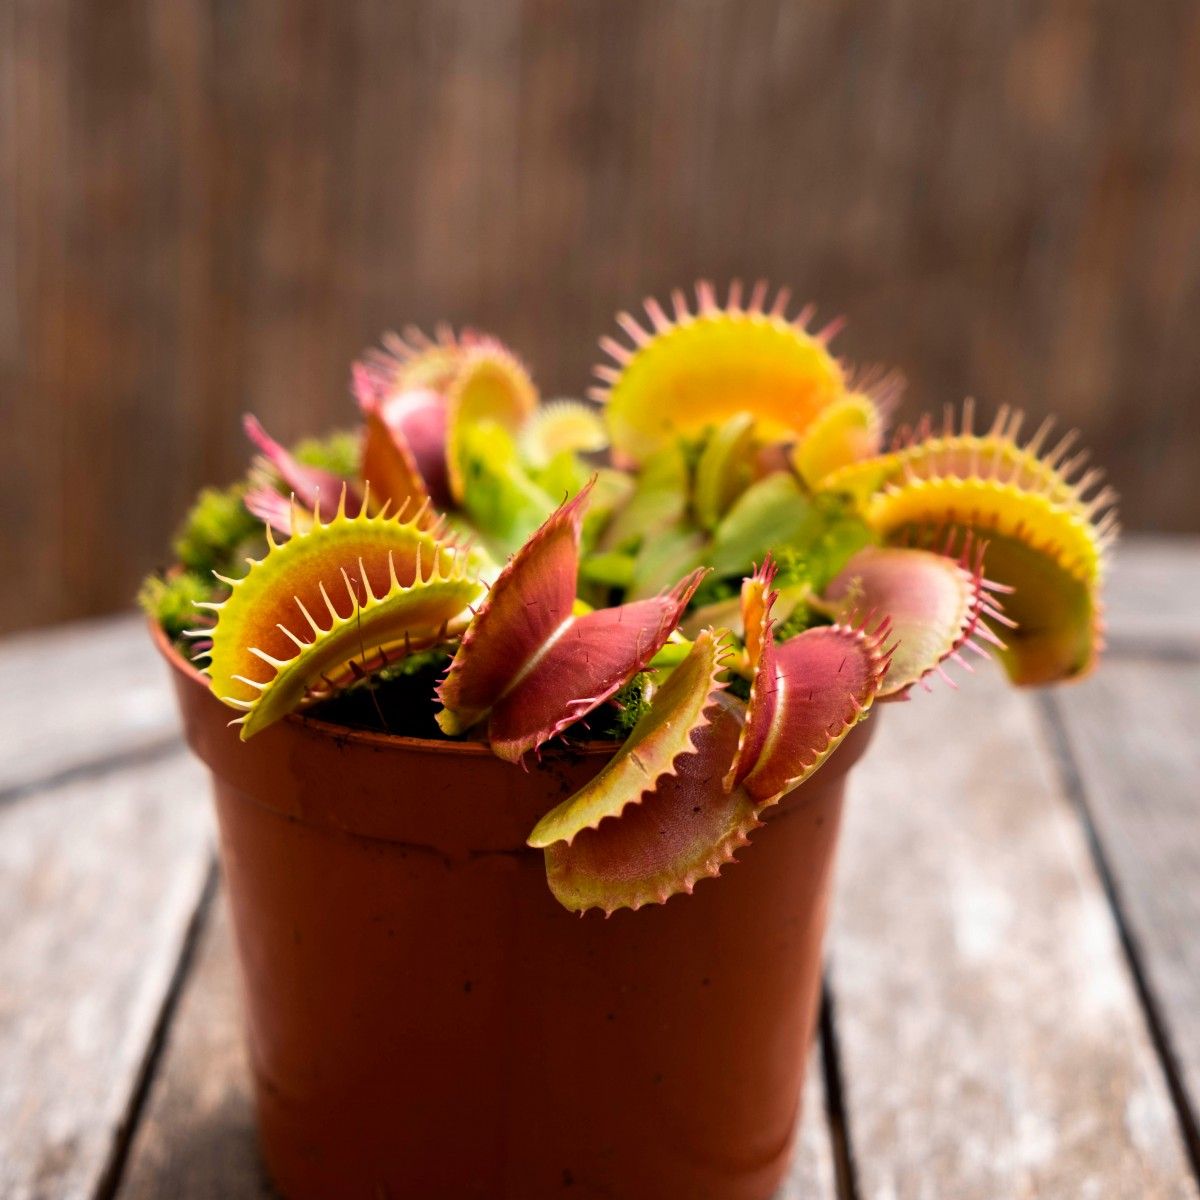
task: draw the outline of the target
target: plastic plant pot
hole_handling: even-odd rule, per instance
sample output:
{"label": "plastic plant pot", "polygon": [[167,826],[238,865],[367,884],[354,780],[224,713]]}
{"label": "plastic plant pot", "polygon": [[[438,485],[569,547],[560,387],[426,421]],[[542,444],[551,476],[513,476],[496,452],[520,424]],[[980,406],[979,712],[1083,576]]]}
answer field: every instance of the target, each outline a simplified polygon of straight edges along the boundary
{"label": "plastic plant pot", "polygon": [[828,765],[778,805],[718,881],[702,881],[693,894],[635,912],[571,914],[547,890],[542,854],[524,845],[531,824],[600,769],[612,744],[548,754],[529,772],[498,760],[483,742],[428,741],[360,732],[293,715],[244,744],[205,681],[154,629],[157,646],[170,665],[188,742],[212,773],[222,861],[241,965],[262,1152],[275,1184],[290,1198],[398,1196],[527,1200],[561,1196],[707,1200],[769,1200],[787,1172],[820,993],[822,946],[846,775],[866,745],[869,725],[860,726]]}

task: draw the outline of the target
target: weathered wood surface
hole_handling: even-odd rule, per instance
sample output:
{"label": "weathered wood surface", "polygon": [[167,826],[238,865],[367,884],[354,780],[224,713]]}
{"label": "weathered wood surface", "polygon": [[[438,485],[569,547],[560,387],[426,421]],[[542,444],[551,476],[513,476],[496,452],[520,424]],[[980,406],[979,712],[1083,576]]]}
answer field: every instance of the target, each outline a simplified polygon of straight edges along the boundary
{"label": "weathered wood surface", "polygon": [[242,1037],[240,994],[228,908],[223,896],[217,898],[200,939],[194,965],[182,994],[130,1152],[119,1195],[122,1200],[248,1200],[272,1195],[256,1146],[249,1067]]}
{"label": "weathered wood surface", "polygon": [[0,1195],[7,1200],[89,1200],[97,1194],[118,1153],[122,1134],[163,1006],[172,986],[189,924],[210,873],[209,816],[203,793],[201,768],[181,753],[136,769],[80,778],[0,807]]}
{"label": "weathered wood surface", "polygon": [[[889,710],[857,780],[849,813],[832,944],[834,1106],[847,1122],[831,1131],[816,1055],[796,1171],[780,1200],[1062,1197],[1196,1198],[1182,1138],[1195,1130],[1200,1034],[1200,845],[1197,841],[1197,619],[1178,598],[1197,572],[1196,544],[1126,543],[1114,574],[1109,610],[1113,654],[1093,681],[1046,695],[1015,694],[989,673]],[[227,918],[220,902],[207,911],[194,956],[184,954],[210,856],[203,776],[166,742],[171,724],[161,670],[134,619],[0,643],[4,681],[92,646],[119,678],[148,688],[139,720],[112,711],[113,696],[65,675],[36,696],[37,705],[73,685],[70,721],[57,712],[54,737],[25,731],[0,745],[0,963],[0,1195],[25,1200],[95,1196],[257,1199],[268,1195],[254,1145]],[[160,1054],[151,1036],[165,1002],[170,1019]],[[837,1187],[835,1164],[850,1162],[852,1190]],[[144,1063],[152,1072],[142,1105],[138,1077]],[[22,713],[7,685],[0,699]]]}
{"label": "weathered wood surface", "polygon": [[5,732],[0,758],[0,799],[50,776],[61,778],[106,760],[127,761],[140,755],[153,755],[178,744],[178,721],[172,706],[166,672],[153,650],[144,621],[134,616],[72,624],[67,628],[12,637],[0,642],[0,728]]}
{"label": "weathered wood surface", "polygon": [[1121,1197],[1156,1200],[1197,1196],[1177,1121],[1083,830],[1057,779],[1034,700],[1011,691],[996,671],[981,671],[957,692],[943,686],[885,713],[872,751],[854,772],[832,943],[832,974],[851,1148],[861,1197],[897,1200],[935,1196],[988,1200],[998,1197]]}
{"label": "weathered wood surface", "polygon": [[1105,589],[1106,623],[1111,655],[1142,654],[1171,658],[1200,656],[1200,537],[1129,537],[1118,544],[1114,565]]}
{"label": "weathered wood surface", "polygon": [[1061,724],[1078,794],[1092,822],[1171,1064],[1177,1075],[1191,1135],[1200,1150],[1200,905],[1200,662],[1110,661],[1102,672],[1076,689],[1046,697],[1046,706]]}
{"label": "weathered wood surface", "polygon": [[1132,527],[1195,529],[1199,320],[1200,13],[1192,0],[946,4],[941,0],[796,3],[792,0],[424,0],[262,0],[242,4],[0,0],[0,467],[2,515],[0,629],[46,622],[124,605],[197,486],[241,471],[247,458],[236,417],[250,406],[285,438],[348,420],[347,363],[385,327],[442,318],[495,328],[529,359],[549,394],[580,392],[615,311],[698,276],[767,275],[852,321],[841,344],[849,358],[893,362],[912,378],[910,413],[973,393],[986,409],[1003,402],[1060,412],[1110,468]]}

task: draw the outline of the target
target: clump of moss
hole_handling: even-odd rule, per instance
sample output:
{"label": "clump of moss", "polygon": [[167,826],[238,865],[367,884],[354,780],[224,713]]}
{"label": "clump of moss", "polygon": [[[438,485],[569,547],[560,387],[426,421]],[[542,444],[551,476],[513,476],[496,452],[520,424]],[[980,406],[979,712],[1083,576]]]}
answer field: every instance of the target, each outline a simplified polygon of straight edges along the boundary
{"label": "clump of moss", "polygon": [[325,437],[307,439],[297,444],[292,450],[293,456],[304,465],[324,470],[349,479],[358,477],[360,471],[361,447],[359,436],[351,431],[337,431]]}
{"label": "clump of moss", "polygon": [[780,622],[775,631],[775,640],[782,642],[816,625],[830,623],[829,618],[813,609],[807,602],[800,601],[786,618]]}
{"label": "clump of moss", "polygon": [[213,573],[235,577],[245,572],[244,558],[258,550],[263,540],[263,523],[245,508],[244,499],[248,484],[243,481],[226,488],[206,488],[200,492],[175,535],[172,546],[177,562],[168,572],[152,574],[144,580],[136,598],[140,606],[176,642],[184,631],[203,624],[203,613],[197,607],[198,603],[218,600],[228,592]]}
{"label": "clump of moss", "polygon": [[185,630],[196,628],[201,613],[196,606],[198,602],[210,600],[214,592],[213,579],[194,571],[178,570],[166,576],[152,575],[146,578],[138,592],[137,600],[142,609],[161,626],[172,640],[178,640]]}
{"label": "clump of moss", "polygon": [[654,686],[649,672],[641,672],[620,688],[614,696],[612,702],[616,712],[614,733],[623,738],[632,730],[649,708]]}
{"label": "clump of moss", "polygon": [[[260,556],[264,547],[263,522],[245,508],[245,497],[252,481],[245,479],[225,488],[205,488],[199,493],[171,542],[177,565],[165,574],[154,573],[143,582],[137,598],[141,608],[175,640],[183,630],[195,627],[199,621],[196,602],[218,600],[227,590],[214,577],[214,573],[236,578],[245,573],[245,557]],[[306,464],[352,478],[358,473],[359,443],[355,433],[341,432],[325,438],[307,440],[294,447],[294,457]]]}
{"label": "clump of moss", "polygon": [[263,523],[246,509],[244,499],[247,488],[243,482],[224,489],[208,488],[201,491],[176,535],[173,544],[173,549],[179,563],[186,569],[207,576],[215,570],[227,575],[237,547],[261,534]]}
{"label": "clump of moss", "polygon": [[411,677],[420,674],[430,674],[439,675],[449,665],[452,655],[451,651],[444,647],[435,647],[428,650],[415,652],[384,668],[370,679],[362,682],[366,686],[374,682],[381,685],[392,681]]}
{"label": "clump of moss", "polygon": [[589,719],[589,736],[598,739],[624,740],[649,707],[654,688],[652,675],[648,672],[641,672],[624,685],[602,706]]}

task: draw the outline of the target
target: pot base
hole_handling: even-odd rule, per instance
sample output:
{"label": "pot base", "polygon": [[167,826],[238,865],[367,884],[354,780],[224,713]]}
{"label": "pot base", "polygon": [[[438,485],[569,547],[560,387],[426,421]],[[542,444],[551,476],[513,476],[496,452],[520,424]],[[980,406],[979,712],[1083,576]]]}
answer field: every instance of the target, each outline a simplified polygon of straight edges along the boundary
{"label": "pot base", "polygon": [[251,1041],[264,1153],[282,1192],[295,1200],[333,1196],[473,1197],[512,1200],[568,1195],[642,1199],[768,1200],[786,1171],[818,996],[821,946],[840,796],[826,795],[770,825],[722,878],[657,908],[576,918],[550,897],[538,856],[494,853],[459,861],[422,849],[314,833],[221,786],[218,815],[239,947],[250,995]]}

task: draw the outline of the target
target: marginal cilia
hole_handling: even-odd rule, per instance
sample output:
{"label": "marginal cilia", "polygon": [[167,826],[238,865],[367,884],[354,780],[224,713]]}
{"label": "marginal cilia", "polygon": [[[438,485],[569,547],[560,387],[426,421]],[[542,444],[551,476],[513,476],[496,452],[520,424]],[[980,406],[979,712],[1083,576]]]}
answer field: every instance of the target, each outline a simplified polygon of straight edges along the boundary
{"label": "marginal cilia", "polygon": [[663,902],[721,871],[761,828],[763,812],[803,786],[877,703],[904,698],[966,657],[996,655],[1018,685],[1076,679],[1092,669],[1102,646],[1101,578],[1117,528],[1113,494],[1067,436],[1049,447],[1048,422],[1023,442],[1021,414],[1002,408],[984,432],[975,433],[973,406],[884,435],[903,383],[894,372],[847,367],[830,348],[840,322],[815,327],[811,308],[792,315],[788,291],[732,284],[724,302],[703,282],[694,295],[646,301],[644,319],[620,313],[589,400],[540,401],[529,370],[496,338],[469,330],[391,335],[352,369],[361,424],[356,470],[338,472],[284,448],[250,417],[246,427],[259,453],[243,501],[262,522],[264,554],[217,578],[192,635],[216,696],[235,710],[242,738],[436,647],[449,662],[430,700],[443,736],[486,740],[498,756],[524,766],[568,740],[589,738],[601,713],[628,712],[627,735],[591,781],[540,819],[528,844],[544,851],[549,888],[566,908],[607,912]]}

